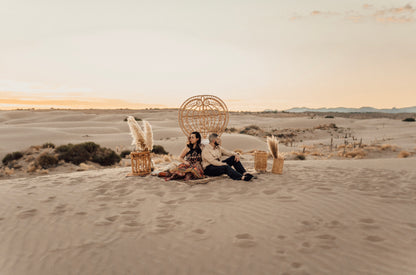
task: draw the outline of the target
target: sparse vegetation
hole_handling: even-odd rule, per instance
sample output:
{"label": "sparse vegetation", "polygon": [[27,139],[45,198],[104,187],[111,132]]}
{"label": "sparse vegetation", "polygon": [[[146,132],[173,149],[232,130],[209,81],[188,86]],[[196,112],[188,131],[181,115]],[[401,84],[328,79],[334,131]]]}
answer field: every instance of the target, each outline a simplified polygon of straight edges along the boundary
{"label": "sparse vegetation", "polygon": [[42,148],[46,149],[44,148],[50,148],[54,149],[55,147],[56,146],[52,143],[47,142],[49,143],[44,143],[42,146]]}
{"label": "sparse vegetation", "polygon": [[127,157],[126,156],[130,155],[131,151],[129,150],[124,150],[120,153],[120,157],[123,158]]}
{"label": "sparse vegetation", "polygon": [[46,154],[41,154],[37,159],[36,161],[38,165],[42,167],[43,169],[47,169],[52,167],[56,167],[59,161],[59,160],[54,154],[48,153],[44,153]]}
{"label": "sparse vegetation", "polygon": [[[142,121],[142,119],[140,118],[135,117],[133,118],[137,121]],[[123,119],[125,120],[123,121],[127,121],[127,117]]]}
{"label": "sparse vegetation", "polygon": [[108,148],[99,148],[92,156],[92,161],[99,164],[103,166],[110,166],[114,164],[119,162],[121,159],[122,158],[118,155],[112,150]]}
{"label": "sparse vegetation", "polygon": [[401,151],[398,155],[398,158],[406,158],[410,156],[411,154],[409,152],[405,151]]}
{"label": "sparse vegetation", "polygon": [[326,117],[325,115],[325,118],[332,119],[335,117],[331,115],[327,115]]}
{"label": "sparse vegetation", "polygon": [[59,159],[68,162],[78,165],[81,163],[88,161],[92,161],[104,166],[112,165],[120,161],[122,159],[112,150],[107,148],[103,148],[99,145],[93,142],[84,142],[86,143],[62,145],[56,148],[55,151],[59,155]]}
{"label": "sparse vegetation", "polygon": [[168,153],[164,148],[163,146],[159,145],[154,145],[152,151],[153,153],[158,154],[163,154],[167,155]]}
{"label": "sparse vegetation", "polygon": [[6,165],[10,162],[14,160],[17,160],[23,157],[23,154],[20,152],[12,152],[14,153],[10,153],[5,156],[2,161],[3,164]]}
{"label": "sparse vegetation", "polygon": [[401,121],[408,122],[415,122],[415,118],[406,118]]}
{"label": "sparse vegetation", "polygon": [[297,154],[294,159],[297,160],[305,160],[306,158],[304,154]]}

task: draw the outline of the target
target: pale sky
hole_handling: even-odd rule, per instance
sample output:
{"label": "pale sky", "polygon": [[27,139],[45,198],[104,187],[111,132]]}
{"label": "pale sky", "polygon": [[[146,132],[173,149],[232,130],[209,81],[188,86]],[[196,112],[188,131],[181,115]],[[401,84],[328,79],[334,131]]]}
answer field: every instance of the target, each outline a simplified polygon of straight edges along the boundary
{"label": "pale sky", "polygon": [[245,0],[200,1],[78,0],[0,0],[0,108],[23,107],[50,108],[112,108],[177,107],[190,96],[201,94],[214,94],[224,100],[231,110],[287,109],[293,107],[356,107],[369,106],[380,108],[416,106],[416,1],[384,0],[371,1],[345,0],[309,0],[287,1]]}

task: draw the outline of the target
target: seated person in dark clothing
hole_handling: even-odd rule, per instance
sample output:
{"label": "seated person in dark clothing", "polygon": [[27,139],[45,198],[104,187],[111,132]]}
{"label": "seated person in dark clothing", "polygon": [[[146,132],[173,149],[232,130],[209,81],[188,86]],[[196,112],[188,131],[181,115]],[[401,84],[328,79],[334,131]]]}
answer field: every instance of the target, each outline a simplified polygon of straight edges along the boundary
{"label": "seated person in dark clothing", "polygon": [[[209,144],[204,147],[202,151],[202,165],[204,169],[204,174],[208,176],[218,176],[223,174],[227,174],[231,178],[234,180],[243,180],[248,181],[252,179],[254,175],[247,173],[240,161],[240,157],[237,153],[229,151],[225,149],[221,146],[221,140],[217,134],[213,133],[209,135]],[[226,155],[230,156],[230,157],[222,161],[221,160],[222,155]]]}

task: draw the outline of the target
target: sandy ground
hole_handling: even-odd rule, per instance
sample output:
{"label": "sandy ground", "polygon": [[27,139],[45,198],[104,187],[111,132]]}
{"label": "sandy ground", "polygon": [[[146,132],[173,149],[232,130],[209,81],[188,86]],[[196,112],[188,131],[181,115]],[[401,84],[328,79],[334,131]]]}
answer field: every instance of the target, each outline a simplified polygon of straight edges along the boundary
{"label": "sandy ground", "polygon": [[[320,160],[308,154],[305,161],[286,160],[282,176],[264,172],[251,182],[233,181],[222,176],[206,184],[190,186],[180,182],[166,182],[156,177],[124,177],[131,171],[129,167],[113,168],[88,171],[0,178],[0,274],[266,274],[416,274],[416,159],[414,155],[416,144],[416,125],[388,118],[360,119],[335,117],[329,121],[323,117],[277,117],[252,114],[231,114],[229,127],[241,128],[250,125],[257,125],[267,130],[280,129],[304,129],[291,146],[280,145],[283,152],[300,151],[307,145],[326,149],[332,136],[335,145],[342,145],[346,139],[361,139],[364,144],[393,144],[399,149],[378,152],[361,159],[332,158]],[[57,110],[45,112],[21,111],[0,111],[0,147],[1,157],[10,152],[49,142],[60,144],[94,141],[117,150],[132,148],[127,124],[123,120],[127,114],[121,111],[78,112]],[[176,110],[150,110],[127,113],[150,121],[154,129],[156,144],[161,144],[174,155],[182,150],[185,139],[177,124]],[[255,149],[266,149],[265,138],[234,133],[224,135],[224,144],[227,148],[248,151]],[[330,122],[337,125],[343,131],[307,130]],[[249,169],[254,169],[252,155],[245,154],[242,162]],[[402,149],[410,152],[408,158],[397,158]]]}

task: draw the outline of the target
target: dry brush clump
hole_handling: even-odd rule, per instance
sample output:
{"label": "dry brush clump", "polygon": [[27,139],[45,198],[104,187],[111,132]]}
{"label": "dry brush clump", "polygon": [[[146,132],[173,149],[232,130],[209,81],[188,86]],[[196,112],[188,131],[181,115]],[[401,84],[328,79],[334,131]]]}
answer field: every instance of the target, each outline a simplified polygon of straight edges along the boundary
{"label": "dry brush clump", "polygon": [[41,168],[46,169],[57,166],[59,162],[58,156],[55,154],[50,153],[46,152],[47,153],[43,153],[37,157],[36,162]]}
{"label": "dry brush clump", "polygon": [[411,154],[411,153],[407,151],[401,151],[398,155],[397,157],[400,158],[406,158],[412,155]]}

